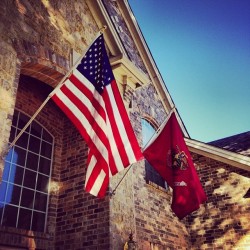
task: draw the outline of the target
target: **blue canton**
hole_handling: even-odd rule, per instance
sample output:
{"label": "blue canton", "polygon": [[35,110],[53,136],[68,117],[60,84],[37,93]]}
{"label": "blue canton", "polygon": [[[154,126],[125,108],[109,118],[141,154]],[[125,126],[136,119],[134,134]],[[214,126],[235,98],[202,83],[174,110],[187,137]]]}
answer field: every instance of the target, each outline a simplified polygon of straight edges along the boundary
{"label": "blue canton", "polygon": [[97,91],[101,94],[106,86],[111,83],[114,78],[112,71],[106,51],[103,35],[100,35],[93,44],[92,44],[79,65],[78,65],[77,69],[92,83]]}

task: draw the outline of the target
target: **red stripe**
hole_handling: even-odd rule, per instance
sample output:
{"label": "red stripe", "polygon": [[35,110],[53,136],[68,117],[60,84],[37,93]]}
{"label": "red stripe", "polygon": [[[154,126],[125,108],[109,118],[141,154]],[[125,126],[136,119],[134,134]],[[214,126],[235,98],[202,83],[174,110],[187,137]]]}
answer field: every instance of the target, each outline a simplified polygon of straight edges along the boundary
{"label": "red stripe", "polygon": [[[118,127],[116,123],[115,117],[112,109],[112,105],[116,105],[116,104],[112,104],[109,98],[109,96],[107,90],[105,89],[102,95],[105,102],[107,112],[110,122],[116,145],[116,146],[121,157],[122,162],[124,167],[127,167],[129,164],[129,159],[122,141],[120,132]],[[117,173],[118,171],[116,167],[114,166],[110,166],[111,172],[113,175]],[[115,84],[116,86],[116,82],[115,81],[110,84]],[[117,104],[118,108],[119,110],[119,104]]]}
{"label": "red stripe", "polygon": [[75,116],[71,111],[69,107],[66,106],[56,94],[55,93],[52,97],[53,101],[57,104],[68,117],[73,123],[77,128],[82,136],[83,138],[84,136],[85,141],[90,141],[88,137],[89,137],[88,132],[87,134],[86,130],[80,121]]}
{"label": "red stripe", "polygon": [[119,109],[120,114],[125,128],[133,151],[135,156],[136,160],[140,160],[144,157],[143,156],[133,129],[128,115],[126,110],[117,85],[118,84],[112,84],[111,86],[113,91],[116,102]]}
{"label": "red stripe", "polygon": [[106,195],[106,191],[108,187],[109,183],[109,176],[107,175],[103,181],[102,187],[101,188],[98,194],[98,197],[102,198],[103,197]]}
{"label": "red stripe", "polygon": [[[106,174],[105,178],[101,186],[100,190],[98,194],[98,197],[102,197],[105,196],[106,190],[108,186],[109,180],[109,172],[105,172],[105,169],[104,169],[100,167],[102,159],[102,157],[100,160],[100,156],[95,155],[97,162],[93,169],[89,178],[85,186],[85,190],[88,192],[91,192],[92,187],[96,184],[96,180],[99,175],[102,169]],[[88,166],[91,159],[92,155],[94,155],[90,150],[88,157],[88,162],[87,164]]]}
{"label": "red stripe", "polygon": [[[108,164],[102,156],[96,146],[91,139],[82,124],[78,119],[64,103],[55,94],[52,98],[55,102],[63,111],[69,118],[79,130],[82,136],[88,144],[89,148],[91,148],[91,149],[97,160],[98,164],[93,170],[86,185],[86,192],[90,192],[92,187],[95,183],[96,179],[98,176],[101,170],[103,170],[106,174],[106,176],[104,180],[100,190],[98,194],[99,197],[103,197],[105,195],[109,180],[109,169]],[[67,95],[69,98],[68,94],[72,95],[66,86],[64,85],[61,89],[64,93],[68,91]],[[103,134],[103,130],[100,130],[102,134]],[[87,109],[86,112],[90,112]],[[73,100],[70,97],[71,101]],[[108,147],[109,149],[109,144]],[[109,153],[110,155],[110,150]]]}
{"label": "red stripe", "polygon": [[[100,127],[96,121],[98,118],[99,113],[95,115],[97,116],[95,117],[93,117],[89,110],[89,108],[85,106],[84,101],[85,100],[82,101],[70,91],[70,89],[65,85],[61,87],[61,91],[70,99],[72,103],[74,103],[76,107],[80,110],[83,115],[84,115],[91,125],[91,129],[95,131],[96,134],[102,142],[107,149],[107,151],[109,147],[108,144],[109,144],[108,139],[102,128]],[[87,143],[89,139],[93,140],[94,139],[88,136],[88,138],[83,137],[86,141]],[[82,125],[82,120],[81,123]]]}
{"label": "red stripe", "polygon": [[109,161],[109,165],[110,171],[112,176],[116,174],[117,172],[118,174],[118,168],[117,170],[116,164],[114,158],[114,154],[113,156],[112,152],[110,148]]}
{"label": "red stripe", "polygon": [[105,173],[109,173],[108,163],[105,160],[100,153],[95,144],[90,138],[89,135],[83,125],[78,119],[72,112],[69,107],[64,104],[58,97],[56,94],[52,96],[53,101],[55,101],[55,102],[63,111],[73,123],[77,128],[82,136],[85,140],[86,141],[88,141],[88,145],[91,149],[96,158],[100,160],[101,163],[99,167],[103,169]]}
{"label": "red stripe", "polygon": [[[95,109],[98,110],[99,115],[106,121],[106,113],[104,109],[99,102],[95,99],[92,91],[83,83],[75,76],[73,75],[71,75],[69,79],[83,94],[88,98]],[[99,94],[97,91],[95,92]],[[100,98],[102,98],[101,95]]]}

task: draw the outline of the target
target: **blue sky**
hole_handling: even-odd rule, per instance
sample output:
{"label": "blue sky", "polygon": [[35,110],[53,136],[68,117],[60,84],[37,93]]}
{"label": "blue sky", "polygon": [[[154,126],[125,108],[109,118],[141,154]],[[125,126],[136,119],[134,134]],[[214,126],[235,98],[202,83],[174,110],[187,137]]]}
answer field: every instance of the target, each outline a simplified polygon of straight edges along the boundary
{"label": "blue sky", "polygon": [[250,0],[128,0],[150,50],[181,117],[192,139],[207,142],[244,132],[250,131]]}

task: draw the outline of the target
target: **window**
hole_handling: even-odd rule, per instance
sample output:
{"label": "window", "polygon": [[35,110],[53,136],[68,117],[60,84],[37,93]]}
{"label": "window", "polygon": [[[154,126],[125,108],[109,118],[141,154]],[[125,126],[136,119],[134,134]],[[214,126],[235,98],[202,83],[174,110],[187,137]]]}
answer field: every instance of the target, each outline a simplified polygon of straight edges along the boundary
{"label": "window", "polygon": [[[164,180],[155,170],[149,163],[146,159],[145,161],[146,179],[147,183],[151,183],[156,184],[161,187],[165,189],[166,189],[166,183]],[[148,142],[155,132],[155,130],[151,124],[147,121],[145,119],[141,119],[142,129],[142,135],[143,143],[143,147],[145,147]]]}
{"label": "window", "polygon": [[[40,125],[37,122],[33,121],[6,156],[2,180],[0,187],[0,225],[44,232],[48,206],[49,192],[49,182],[51,175],[51,167],[53,147],[53,137]],[[13,141],[15,137],[25,125],[30,118],[18,111],[15,111],[11,128],[10,141]]]}

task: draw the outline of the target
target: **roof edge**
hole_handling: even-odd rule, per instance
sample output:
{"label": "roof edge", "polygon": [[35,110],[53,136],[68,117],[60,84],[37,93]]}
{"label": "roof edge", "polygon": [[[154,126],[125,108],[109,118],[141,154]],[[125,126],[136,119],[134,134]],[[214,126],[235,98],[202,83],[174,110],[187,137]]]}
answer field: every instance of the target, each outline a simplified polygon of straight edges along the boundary
{"label": "roof edge", "polygon": [[185,141],[188,147],[191,152],[199,154],[218,161],[231,165],[235,167],[249,171],[250,171],[250,157],[246,156],[236,153],[223,149],[213,146],[207,144],[202,142],[187,138],[185,138]]}
{"label": "roof edge", "polygon": [[[175,105],[160,72],[156,63],[143,35],[139,25],[135,17],[128,1],[129,0],[118,0],[118,4],[120,5],[122,14],[126,17],[125,20],[131,34],[134,39],[134,41],[139,52],[142,60],[146,67],[151,80],[158,93],[167,114],[169,114],[174,108],[177,110]],[[189,137],[189,134],[186,128],[178,111],[177,112],[177,116],[183,132],[186,137]]]}

